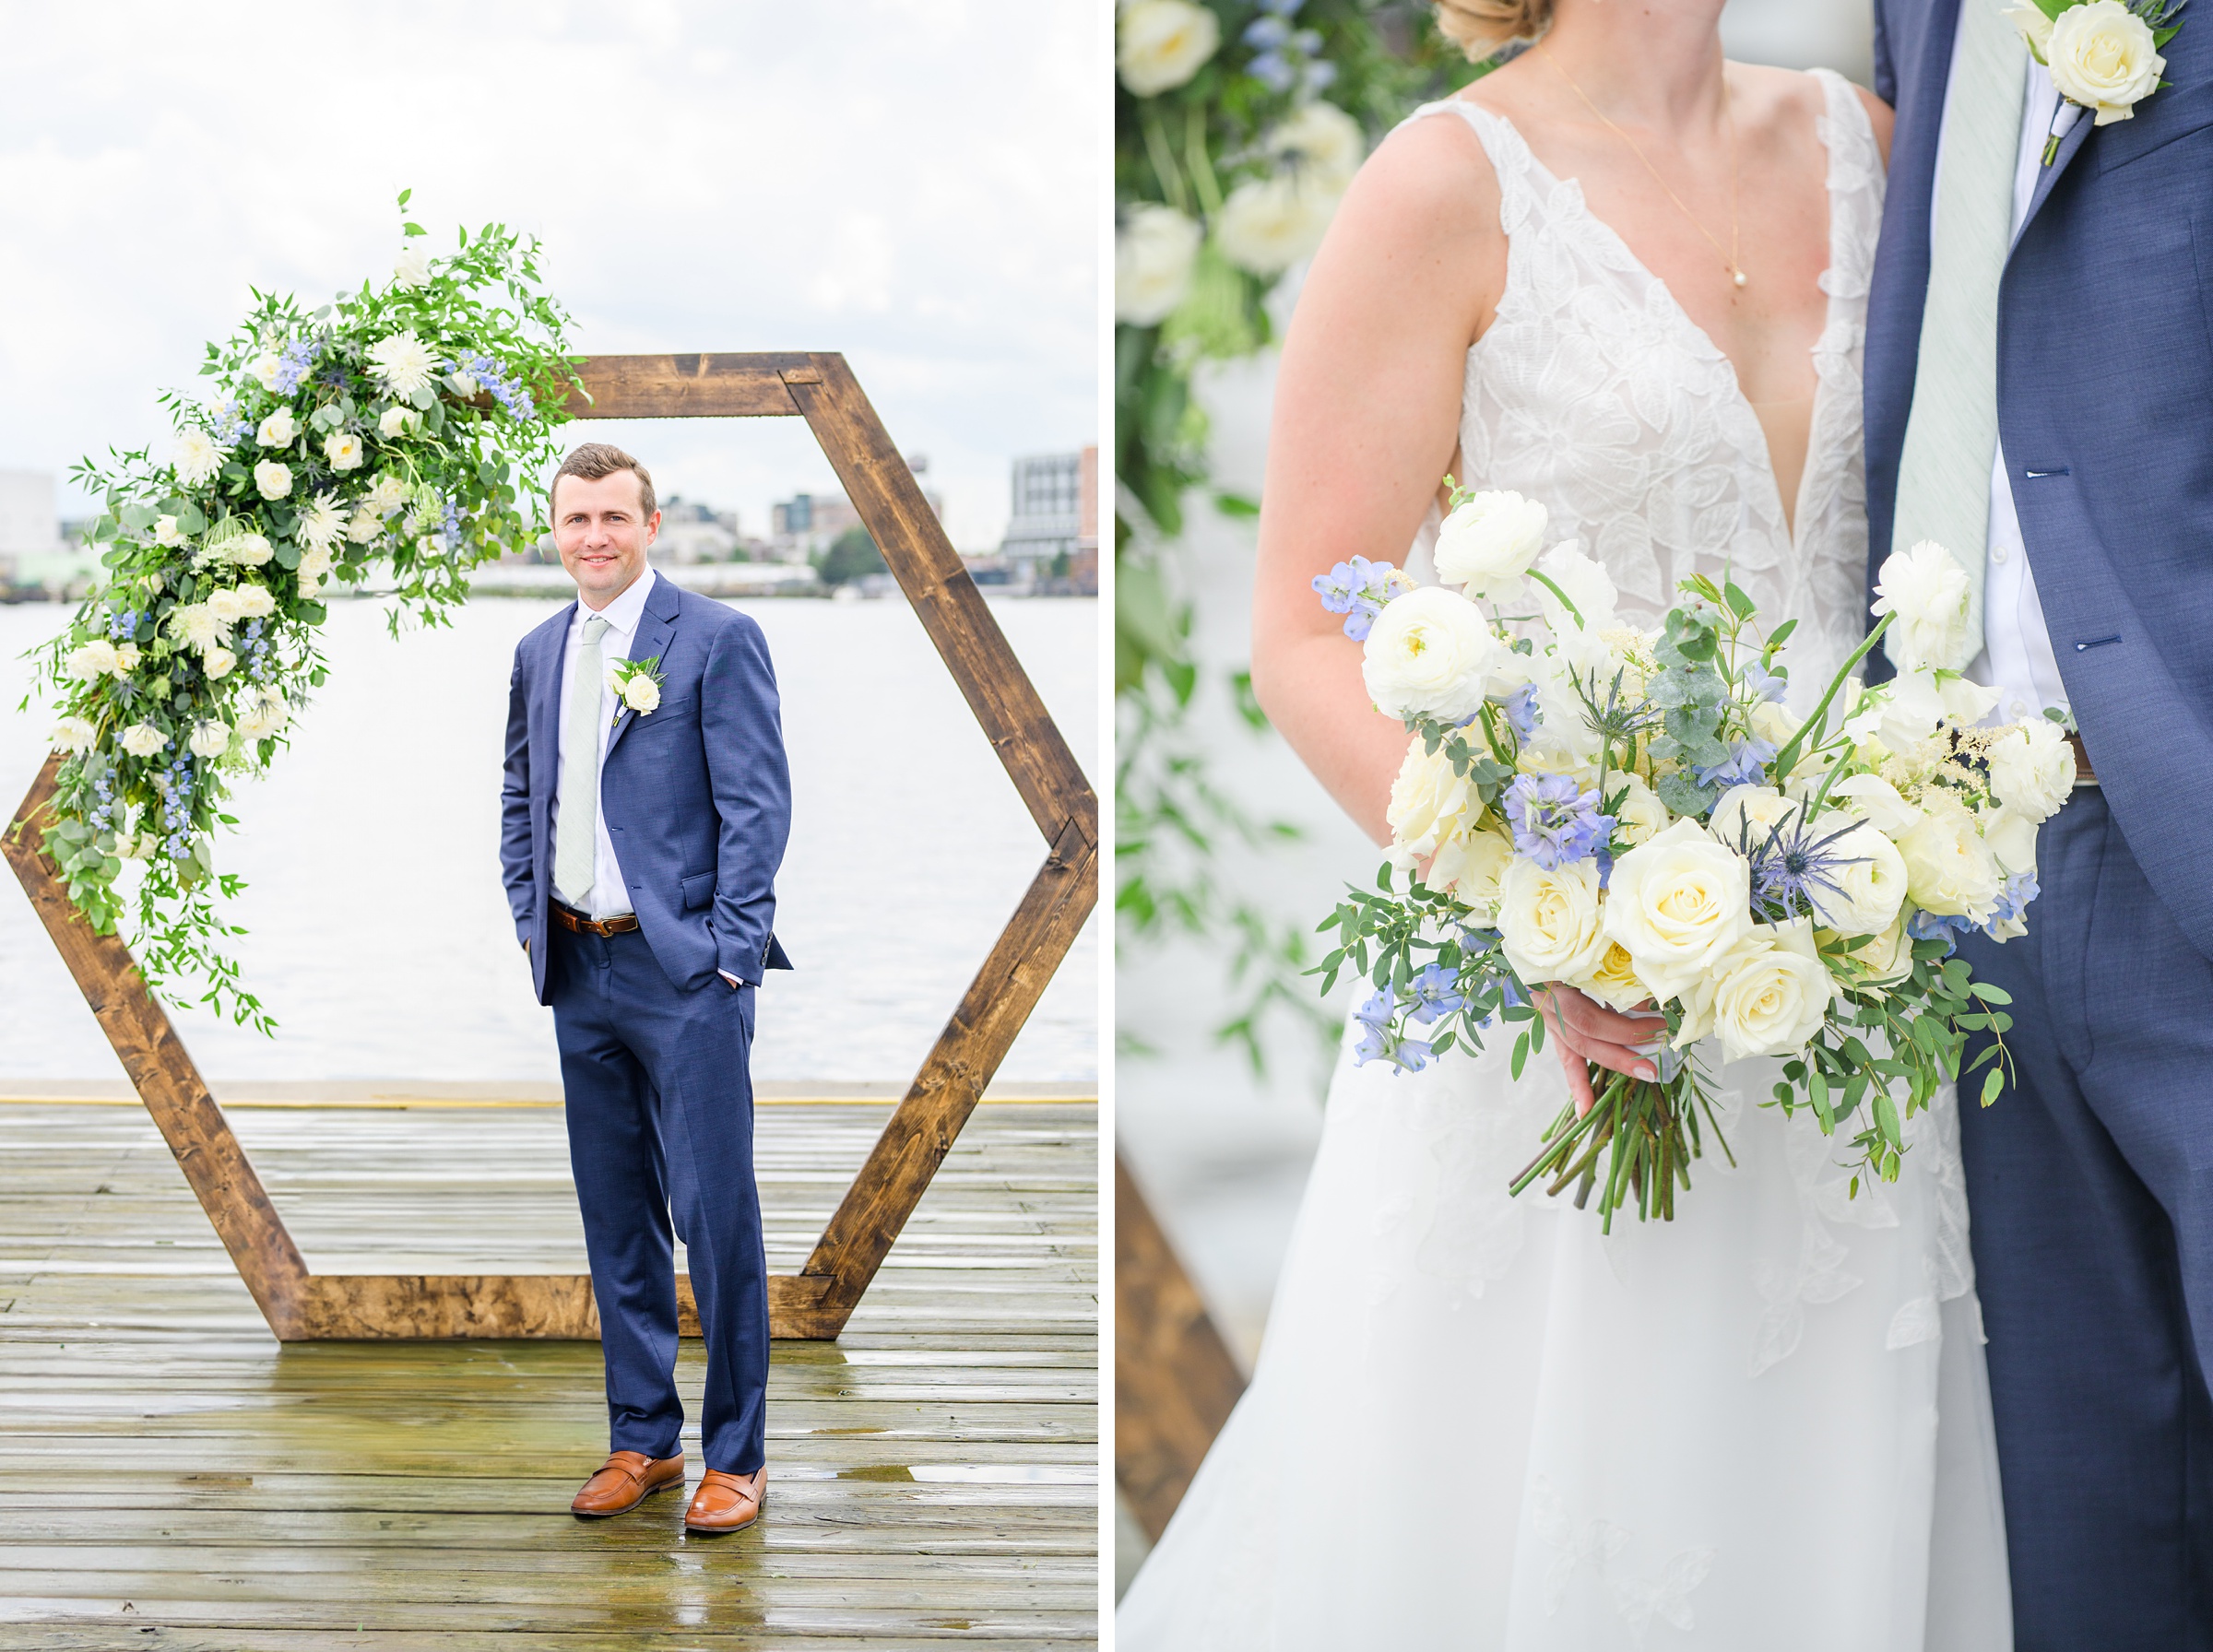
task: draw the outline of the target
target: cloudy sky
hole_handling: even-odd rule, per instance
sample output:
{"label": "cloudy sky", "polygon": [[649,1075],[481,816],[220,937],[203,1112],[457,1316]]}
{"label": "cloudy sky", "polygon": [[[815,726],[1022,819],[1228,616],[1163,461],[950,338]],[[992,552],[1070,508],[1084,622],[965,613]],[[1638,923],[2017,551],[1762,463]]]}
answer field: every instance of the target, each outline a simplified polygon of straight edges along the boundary
{"label": "cloudy sky", "polygon": [[[230,332],[255,285],[317,301],[388,269],[398,242],[396,194],[445,251],[456,226],[501,218],[544,239],[549,282],[574,314],[582,351],[843,349],[902,448],[926,456],[959,547],[988,549],[1004,525],[1009,457],[1097,441],[1101,170],[1109,112],[1101,6],[1093,0],[847,0],[834,6],[669,0],[398,3],[369,7],[105,0],[100,6],[8,7],[7,93],[0,116],[0,467],[65,471],[78,455],[139,443],[163,431],[155,393],[193,383],[205,340]],[[662,489],[740,508],[747,533],[766,532],[769,502],[835,479],[797,419],[592,427],[635,446]]]}

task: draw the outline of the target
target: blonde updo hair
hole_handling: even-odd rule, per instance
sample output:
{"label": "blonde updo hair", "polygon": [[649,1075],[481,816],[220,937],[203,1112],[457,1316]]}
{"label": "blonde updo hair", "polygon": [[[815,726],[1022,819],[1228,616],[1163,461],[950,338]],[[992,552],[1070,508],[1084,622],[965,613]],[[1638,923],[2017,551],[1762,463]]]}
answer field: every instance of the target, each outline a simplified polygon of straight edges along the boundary
{"label": "blonde updo hair", "polygon": [[1534,41],[1550,29],[1555,10],[1554,0],[1434,0],[1438,31],[1458,44],[1471,61],[1481,62],[1497,55],[1503,48],[1516,41]]}

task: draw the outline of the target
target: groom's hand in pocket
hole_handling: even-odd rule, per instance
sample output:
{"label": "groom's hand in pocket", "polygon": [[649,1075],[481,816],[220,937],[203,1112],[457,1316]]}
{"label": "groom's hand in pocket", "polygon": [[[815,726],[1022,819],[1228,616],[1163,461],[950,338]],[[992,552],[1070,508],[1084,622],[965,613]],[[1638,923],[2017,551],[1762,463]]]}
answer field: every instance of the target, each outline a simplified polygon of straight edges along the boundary
{"label": "groom's hand in pocket", "polygon": [[1664,1032],[1665,1019],[1655,1012],[1620,1012],[1610,1009],[1573,987],[1553,983],[1535,995],[1548,1032],[1556,1043],[1579,1117],[1595,1103],[1587,1064],[1594,1064],[1637,1079],[1653,1080],[1658,1073],[1649,1048],[1652,1037]]}

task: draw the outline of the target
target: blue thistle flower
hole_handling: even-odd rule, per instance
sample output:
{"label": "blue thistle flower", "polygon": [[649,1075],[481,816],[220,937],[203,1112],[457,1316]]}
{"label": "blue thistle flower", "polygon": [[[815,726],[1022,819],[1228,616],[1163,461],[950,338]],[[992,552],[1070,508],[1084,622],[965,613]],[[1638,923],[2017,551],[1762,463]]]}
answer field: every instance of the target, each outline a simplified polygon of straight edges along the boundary
{"label": "blue thistle flower", "polygon": [[1752,903],[1756,913],[1770,921],[1783,921],[1801,916],[1818,916],[1827,900],[1845,901],[1844,870],[1865,858],[1838,854],[1835,846],[1858,827],[1852,820],[1829,832],[1815,826],[1802,806],[1760,836],[1748,817],[1740,821],[1736,848],[1749,862]]}

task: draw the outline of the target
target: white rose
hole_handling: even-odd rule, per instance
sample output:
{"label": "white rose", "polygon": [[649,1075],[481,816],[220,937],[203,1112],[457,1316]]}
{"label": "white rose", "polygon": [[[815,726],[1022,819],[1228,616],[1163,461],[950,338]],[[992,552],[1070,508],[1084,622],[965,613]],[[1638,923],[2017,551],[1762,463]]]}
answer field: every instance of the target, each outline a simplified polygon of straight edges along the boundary
{"label": "white rose", "polygon": [[1276,275],[1315,252],[1336,206],[1337,195],[1287,172],[1240,183],[1229,194],[1215,222],[1215,241],[1223,255],[1238,267],[1261,276]]}
{"label": "white rose", "polygon": [[326,459],[334,470],[346,471],[357,468],[361,465],[363,456],[361,439],[358,434],[347,431],[334,431],[325,440],[324,444]]}
{"label": "white rose", "polygon": [[1648,842],[1669,825],[1671,813],[1647,783],[1635,773],[1610,772],[1604,779],[1605,810],[1616,819],[1616,834],[1633,847]]}
{"label": "white rose", "polygon": [[1524,983],[1534,985],[1591,974],[1604,960],[1607,947],[1597,865],[1588,858],[1548,870],[1530,860],[1514,858],[1499,879],[1497,920],[1506,956]]}
{"label": "white rose", "polygon": [[299,426],[290,407],[280,407],[263,420],[257,431],[257,441],[262,446],[278,448],[290,445],[299,435]]}
{"label": "white rose", "polygon": [[362,508],[373,511],[379,516],[389,516],[407,503],[408,496],[408,486],[387,472],[377,477],[363,498]]}
{"label": "white rose", "polygon": [[1471,782],[1457,773],[1442,744],[1433,754],[1426,750],[1423,737],[1414,736],[1392,785],[1387,809],[1387,821],[1392,830],[1391,862],[1402,870],[1435,854],[1446,840],[1474,823],[1484,811]]}
{"label": "white rose", "polygon": [[219,720],[207,720],[196,723],[187,743],[194,754],[204,759],[212,759],[222,755],[230,749],[231,728]]}
{"label": "white rose", "polygon": [[427,242],[424,238],[411,237],[404,240],[394,267],[394,283],[404,289],[415,289],[422,286],[429,277],[430,255]]}
{"label": "white rose", "polygon": [[154,542],[159,546],[172,547],[182,543],[183,537],[179,529],[177,519],[174,515],[161,515],[157,518],[153,532]]}
{"label": "white rose", "polygon": [[1304,104],[1276,125],[1267,139],[1267,148],[1278,161],[1298,171],[1326,190],[1341,193],[1350,183],[1366,156],[1366,138],[1357,122],[1338,106],[1318,98]]}
{"label": "white rose", "polygon": [[1679,997],[1715,959],[1748,933],[1751,926],[1748,864],[1741,856],[1713,841],[1697,820],[1686,818],[1619,858],[1613,867],[1605,910],[1605,932],[1630,952],[1639,974],[1661,1000]]}
{"label": "white rose", "polygon": [[1919,907],[1940,915],[1963,915],[1980,920],[1998,896],[2004,880],[1970,813],[1956,804],[1942,801],[1899,838],[1897,845],[1906,866],[1911,897]]}
{"label": "white rose", "polygon": [[437,368],[436,359],[427,345],[410,332],[398,332],[374,343],[367,352],[371,371],[396,399],[409,400],[431,385]]}
{"label": "white rose", "polygon": [[66,676],[81,680],[91,681],[115,673],[117,661],[115,649],[112,643],[103,639],[97,639],[85,643],[70,652],[65,660],[64,670]]}
{"label": "white rose", "polygon": [[266,564],[274,555],[273,548],[267,538],[259,533],[248,532],[234,538],[224,547],[224,559],[240,566],[255,567]]}
{"label": "white rose", "polygon": [[[1563,591],[1580,617],[1581,628],[1593,634],[1614,625],[1618,592],[1603,565],[1581,552],[1579,542],[1571,540],[1559,543],[1539,560],[1534,568]],[[1537,602],[1556,637],[1572,634],[1578,627],[1551,590],[1541,584],[1535,589]]]}
{"label": "white rose", "polygon": [[1709,830],[1716,841],[1733,851],[1746,853],[1762,846],[1775,828],[1800,811],[1801,804],[1769,786],[1746,784],[1735,786],[1723,793],[1710,814]]}
{"label": "white rose", "polygon": [[226,451],[216,443],[207,431],[196,427],[189,427],[179,434],[172,461],[179,481],[186,487],[196,487],[207,481],[219,472],[227,455]]}
{"label": "white rose", "polygon": [[1498,645],[1476,607],[1441,587],[1425,585],[1386,603],[1364,644],[1363,680],[1374,703],[1387,714],[1403,719],[1425,715],[1455,722],[1477,711],[1485,697],[1485,678]]}
{"label": "white rose", "polygon": [[405,434],[409,427],[410,410],[398,406],[386,407],[378,419],[379,435],[387,442]]}
{"label": "white rose", "polygon": [[273,595],[266,586],[250,583],[242,584],[230,594],[234,597],[239,618],[250,620],[268,617],[274,612],[275,601]]}
{"label": "white rose", "polygon": [[1609,940],[1596,966],[1566,983],[1619,1011],[1631,1010],[1648,1003],[1653,996],[1635,972],[1632,956],[1619,943]]}
{"label": "white rose", "polygon": [[334,560],[333,551],[327,547],[310,545],[302,550],[296,572],[301,584],[302,596],[314,594],[308,587],[312,582],[318,582],[330,572]]}
{"label": "white rose", "polygon": [[1115,294],[1117,320],[1143,327],[1158,324],[1181,303],[1188,291],[1203,232],[1198,223],[1181,212],[1154,203],[1131,206],[1121,215],[1117,224]]}
{"label": "white rose", "polygon": [[2053,21],[2033,0],[2019,0],[2017,4],[2006,8],[2002,15],[2014,23],[2020,31],[2039,63],[2047,61],[2047,50]]}
{"label": "white rose", "polygon": [[97,731],[94,725],[85,717],[71,715],[62,717],[51,731],[50,743],[53,749],[74,755],[81,754],[90,749],[97,740]]}
{"label": "white rose", "polygon": [[1872,613],[1895,615],[1882,644],[1888,656],[1902,673],[1924,667],[1965,668],[1974,651],[1969,643],[1970,584],[1969,573],[1953,554],[1933,540],[1921,540],[1908,551],[1892,553],[1880,567]]}
{"label": "white rose", "polygon": [[290,468],[278,460],[264,460],[255,465],[253,474],[258,490],[265,499],[274,500],[284,498],[290,494],[292,483]]}
{"label": "white rose", "polygon": [[136,643],[126,642],[115,646],[114,652],[115,657],[114,673],[119,678],[136,671],[140,662],[141,653]]}
{"label": "white rose", "polygon": [[282,371],[281,358],[277,352],[265,349],[249,362],[247,371],[265,389],[274,393],[276,383]]}
{"label": "white rose", "polygon": [[1862,984],[1897,981],[1910,973],[1913,963],[1911,937],[1907,933],[1905,914],[1901,911],[1899,916],[1883,931],[1849,954],[1850,960],[1866,972]]}
{"label": "white rose", "polygon": [[2007,808],[2038,822],[2054,814],[2072,794],[2077,770],[2073,750],[2058,724],[2041,718],[2007,729],[1993,744],[1989,752],[1989,778],[1993,794]]}
{"label": "white rose", "polygon": [[640,674],[633,674],[624,680],[621,692],[621,701],[631,710],[641,714],[649,714],[659,706],[661,696],[659,687],[650,677]]}
{"label": "white rose", "polygon": [[1515,587],[1541,551],[1549,515],[1544,505],[1509,490],[1477,492],[1446,516],[1438,531],[1434,551],[1435,566],[1441,584],[1462,586],[1470,597],[1492,598],[1503,596]]}
{"label": "white rose", "polygon": [[1510,838],[1497,831],[1481,828],[1448,837],[1438,849],[1428,871],[1429,887],[1447,892],[1469,908],[1479,922],[1495,923],[1499,903],[1501,880],[1513,858]]}
{"label": "white rose", "polygon": [[358,544],[368,544],[376,539],[383,532],[383,519],[373,507],[365,504],[359,508],[347,526],[346,537],[349,541]]}
{"label": "white rose", "polygon": [[1700,1009],[1730,1061],[1798,1052],[1821,1026],[1834,993],[1833,980],[1818,955],[1809,924],[1801,920],[1785,926],[1759,926],[1716,962],[1700,985]]}
{"label": "white rose", "polygon": [[220,588],[211,593],[205,600],[207,608],[219,623],[227,629],[243,617],[243,598],[240,590],[235,588]]}
{"label": "white rose", "polygon": [[1219,44],[1219,23],[1212,9],[1182,0],[1132,0],[1119,11],[1117,61],[1121,81],[1135,97],[1149,97],[1188,82],[1214,53]]}
{"label": "white rose", "polygon": [[1897,919],[1908,891],[1909,878],[1903,857],[1889,838],[1871,825],[1847,815],[1830,814],[1815,824],[1814,832],[1826,838],[1842,830],[1845,834],[1829,844],[1826,852],[1842,862],[1833,878],[1837,889],[1808,888],[1808,897],[1819,924],[1845,937],[1881,934]]}
{"label": "white rose", "polygon": [[236,655],[227,647],[217,646],[205,651],[202,656],[202,667],[209,680],[219,679],[228,675],[236,667]]}
{"label": "white rose", "polygon": [[2066,100],[2096,111],[2095,124],[2100,126],[2132,118],[2134,105],[2156,89],[2165,65],[2148,25],[2119,0],[2092,0],[2063,11],[2053,22],[2041,49],[2054,85]]}
{"label": "white rose", "polygon": [[1982,812],[1976,818],[1982,840],[2004,873],[2035,872],[2040,821],[2012,809],[2004,808]]}
{"label": "white rose", "polygon": [[151,757],[162,749],[168,742],[165,737],[151,725],[142,722],[122,731],[118,741],[129,755],[142,759]]}

